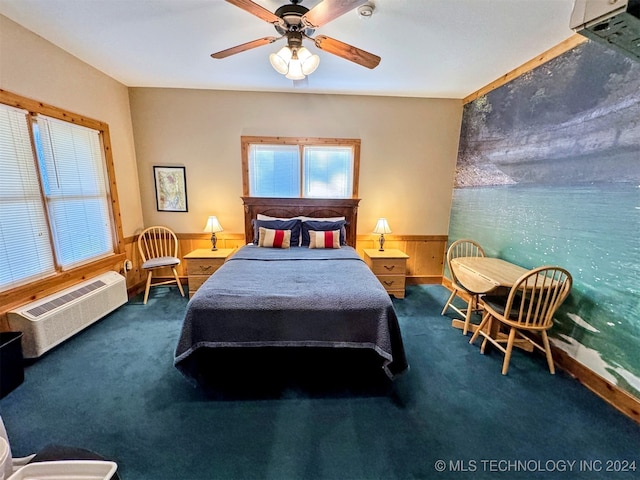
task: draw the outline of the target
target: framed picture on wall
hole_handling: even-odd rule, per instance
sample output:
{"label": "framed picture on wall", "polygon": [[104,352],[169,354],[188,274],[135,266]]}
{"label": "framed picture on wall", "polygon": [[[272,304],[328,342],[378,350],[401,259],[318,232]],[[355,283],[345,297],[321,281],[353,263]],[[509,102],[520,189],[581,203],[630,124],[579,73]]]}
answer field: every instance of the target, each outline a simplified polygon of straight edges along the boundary
{"label": "framed picture on wall", "polygon": [[153,166],[154,172],[156,199],[157,211],[188,212],[187,200],[186,179],[186,174],[185,167]]}

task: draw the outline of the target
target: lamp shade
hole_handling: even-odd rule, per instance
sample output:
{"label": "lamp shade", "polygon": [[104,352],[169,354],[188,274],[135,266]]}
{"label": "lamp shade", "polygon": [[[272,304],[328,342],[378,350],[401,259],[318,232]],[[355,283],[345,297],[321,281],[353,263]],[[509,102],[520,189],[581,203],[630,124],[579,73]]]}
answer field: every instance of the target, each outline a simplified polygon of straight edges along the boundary
{"label": "lamp shade", "polygon": [[205,232],[212,232],[212,233],[224,231],[216,216],[210,216],[208,219],[204,229]]}
{"label": "lamp shade", "polygon": [[300,80],[305,78],[304,72],[303,74],[302,69],[302,64],[300,60],[295,56],[290,60],[288,67],[288,71],[285,77],[292,80]]}
{"label": "lamp shade", "polygon": [[378,234],[386,234],[391,233],[391,230],[388,223],[386,218],[379,218],[374,229],[373,233]]}
{"label": "lamp shade", "polygon": [[319,56],[310,52],[307,48],[301,47],[297,53],[298,59],[300,60],[302,68],[302,72],[304,75],[308,75],[314,72],[317,68],[319,64],[320,60]]}
{"label": "lamp shade", "polygon": [[270,62],[274,69],[279,73],[285,75],[287,74],[289,67],[289,63],[291,59],[292,55],[291,49],[287,46],[281,48],[277,53],[273,53],[269,55]]}

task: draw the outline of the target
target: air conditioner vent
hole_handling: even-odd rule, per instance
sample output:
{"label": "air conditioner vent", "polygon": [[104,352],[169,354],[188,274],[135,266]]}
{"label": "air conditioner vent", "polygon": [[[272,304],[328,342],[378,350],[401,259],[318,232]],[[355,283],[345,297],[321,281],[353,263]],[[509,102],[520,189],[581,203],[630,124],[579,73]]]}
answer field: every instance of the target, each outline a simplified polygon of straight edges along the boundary
{"label": "air conditioner vent", "polygon": [[99,280],[81,287],[66,294],[56,298],[48,302],[26,311],[30,314],[37,318],[42,315],[71,301],[81,297],[97,289],[106,285],[103,281]]}

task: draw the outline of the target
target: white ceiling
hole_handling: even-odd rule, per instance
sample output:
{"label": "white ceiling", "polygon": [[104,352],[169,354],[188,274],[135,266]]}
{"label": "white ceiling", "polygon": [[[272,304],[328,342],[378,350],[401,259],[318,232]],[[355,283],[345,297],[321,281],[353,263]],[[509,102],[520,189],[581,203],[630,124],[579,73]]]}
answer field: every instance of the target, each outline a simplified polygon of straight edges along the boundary
{"label": "white ceiling", "polygon": [[[211,53],[266,36],[278,36],[272,25],[223,0],[0,0],[0,13],[124,84],[133,87],[166,87],[261,91],[360,94],[420,97],[463,98],[571,36],[569,20],[574,0],[374,0],[376,10],[369,20],[360,19],[355,10],[320,27],[315,33],[332,37],[382,57],[380,65],[372,70],[319,50],[308,40],[303,44],[321,57],[320,66],[302,85],[296,85],[272,69],[268,55],[286,44],[284,40],[219,60],[210,58]],[[289,0],[255,0],[260,5],[273,12]],[[312,8],[319,0],[303,0],[302,5]]]}

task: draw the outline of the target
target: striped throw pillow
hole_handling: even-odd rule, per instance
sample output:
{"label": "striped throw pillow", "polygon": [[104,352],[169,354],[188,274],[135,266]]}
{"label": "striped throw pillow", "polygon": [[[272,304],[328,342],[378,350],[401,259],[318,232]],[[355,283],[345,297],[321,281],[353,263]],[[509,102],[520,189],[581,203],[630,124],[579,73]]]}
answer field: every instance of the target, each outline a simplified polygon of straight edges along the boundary
{"label": "striped throw pillow", "polygon": [[309,230],[309,248],[340,248],[340,230],[326,231],[321,231]]}
{"label": "striped throw pillow", "polygon": [[258,247],[281,248],[285,249],[290,248],[291,230],[282,230],[268,229],[264,227],[259,227],[259,238]]}

